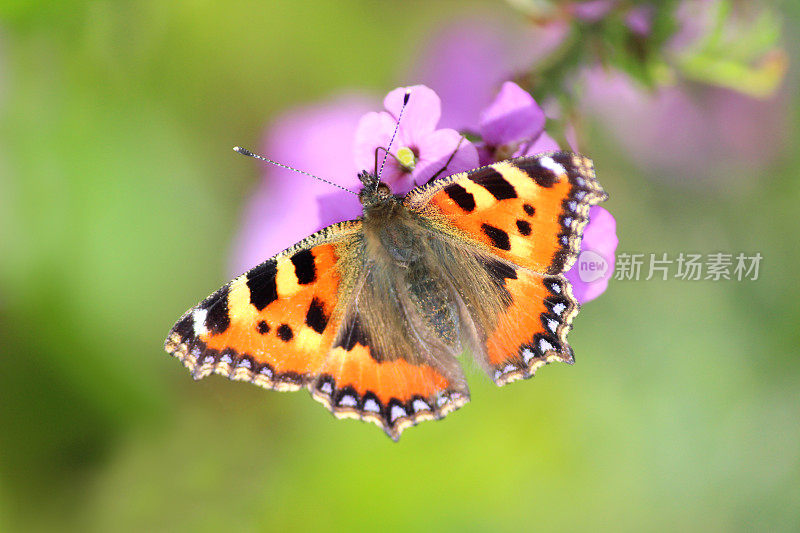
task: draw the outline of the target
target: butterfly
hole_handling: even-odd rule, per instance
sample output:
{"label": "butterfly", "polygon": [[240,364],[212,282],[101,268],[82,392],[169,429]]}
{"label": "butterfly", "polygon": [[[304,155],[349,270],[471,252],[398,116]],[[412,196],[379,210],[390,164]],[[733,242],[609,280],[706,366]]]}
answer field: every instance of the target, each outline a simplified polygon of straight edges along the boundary
{"label": "butterfly", "polygon": [[180,317],[165,341],[165,351],[180,359],[197,380],[214,372],[281,392],[306,388],[338,418],[355,418],[376,423],[395,441],[404,429],[424,420],[439,419],[469,402],[469,390],[458,357],[467,351],[498,385],[533,376],[537,368],[554,361],[575,362],[566,337],[579,306],[563,273],[575,262],[590,207],[608,198],[596,179],[591,160],[576,153],[554,152],[508,160],[429,182],[399,197],[374,173],[360,172],[362,217],[324,228],[226,284]]}

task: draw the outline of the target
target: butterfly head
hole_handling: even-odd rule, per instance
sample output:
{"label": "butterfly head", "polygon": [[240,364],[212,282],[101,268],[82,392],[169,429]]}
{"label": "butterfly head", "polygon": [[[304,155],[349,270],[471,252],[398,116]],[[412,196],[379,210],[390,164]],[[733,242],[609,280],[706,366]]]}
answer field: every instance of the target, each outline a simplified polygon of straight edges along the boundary
{"label": "butterfly head", "polygon": [[397,198],[393,195],[389,186],[385,183],[380,182],[378,177],[374,174],[363,170],[358,176],[363,186],[359,194],[359,200],[363,207],[365,212],[382,210],[394,206],[398,202]]}

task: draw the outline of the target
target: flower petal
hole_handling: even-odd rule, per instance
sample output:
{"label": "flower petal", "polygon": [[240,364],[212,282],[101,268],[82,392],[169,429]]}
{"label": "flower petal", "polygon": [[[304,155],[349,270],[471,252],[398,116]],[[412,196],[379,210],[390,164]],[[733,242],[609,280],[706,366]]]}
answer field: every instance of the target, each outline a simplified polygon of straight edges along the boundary
{"label": "flower petal", "polygon": [[515,156],[516,157],[524,155],[533,155],[544,152],[557,151],[561,149],[554,139],[545,132],[542,133],[527,149],[523,146]]}
{"label": "flower petal", "polygon": [[404,143],[418,145],[420,137],[434,131],[441,115],[441,102],[439,96],[431,89],[423,85],[397,88],[389,93],[384,100],[384,107],[396,120],[399,116],[407,89],[410,91],[409,99],[400,122],[399,131]]}
{"label": "flower petal", "polygon": [[479,130],[484,141],[488,144],[494,146],[499,146],[517,141],[534,138],[540,135],[543,131],[546,119],[543,111],[530,94],[512,82],[505,82],[494,101],[481,113],[479,126]]}
{"label": "flower petal", "polygon": [[[616,234],[616,222],[613,216],[605,209],[599,206],[592,206],[589,212],[589,222],[584,229],[580,256],[572,267],[566,274],[572,285],[573,294],[579,302],[583,304],[600,296],[606,289],[609,281],[613,275],[615,262],[615,253],[618,242],[618,238]],[[605,269],[600,277],[590,276],[581,273],[581,266],[589,262],[597,263],[599,261],[605,263]]]}
{"label": "flower petal", "polygon": [[[355,133],[355,139],[353,153],[356,167],[360,170],[375,171],[375,151],[381,147],[386,148],[388,144],[395,126],[395,120],[388,112],[368,112],[359,121]],[[384,151],[380,150],[378,154],[378,167],[384,155]]]}
{"label": "flower petal", "polygon": [[452,159],[447,165],[447,169],[438,176],[440,178],[464,171],[471,170],[479,166],[479,161],[477,149],[470,141],[463,139],[460,133],[452,129],[442,129],[433,132],[421,139],[419,147],[419,158],[413,173],[414,182],[418,185],[424,184],[434,175],[443,168],[452,155]]}

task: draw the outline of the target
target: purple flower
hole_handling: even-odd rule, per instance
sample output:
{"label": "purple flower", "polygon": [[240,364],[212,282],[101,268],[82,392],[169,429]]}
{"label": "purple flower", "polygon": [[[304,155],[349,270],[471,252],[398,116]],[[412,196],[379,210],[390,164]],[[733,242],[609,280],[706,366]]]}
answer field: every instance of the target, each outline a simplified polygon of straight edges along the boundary
{"label": "purple flower", "polygon": [[512,82],[505,82],[494,100],[480,115],[478,130],[483,142],[479,147],[481,165],[514,157],[558,150],[559,146],[544,130],[546,119],[544,112],[535,101],[531,95]]}
{"label": "purple flower", "polygon": [[589,222],[584,229],[580,255],[577,260],[566,274],[572,285],[573,294],[579,302],[583,304],[596,298],[605,291],[614,271],[615,259],[615,253],[618,242],[615,219],[607,210],[599,206],[592,206],[589,212]]}
{"label": "purple flower", "polygon": [[[478,167],[478,154],[474,145],[454,129],[436,129],[441,115],[441,101],[434,91],[423,85],[409,87],[410,96],[381,175],[381,180],[390,185],[394,194],[402,194],[417,186],[425,183],[447,164],[447,170],[441,173],[441,177]],[[385,112],[367,113],[359,122],[355,137],[355,158],[357,166],[364,169],[374,170],[377,149],[388,147],[402,107],[406,88],[399,88],[389,92],[384,101]],[[379,150],[377,159],[379,168],[385,152]]]}

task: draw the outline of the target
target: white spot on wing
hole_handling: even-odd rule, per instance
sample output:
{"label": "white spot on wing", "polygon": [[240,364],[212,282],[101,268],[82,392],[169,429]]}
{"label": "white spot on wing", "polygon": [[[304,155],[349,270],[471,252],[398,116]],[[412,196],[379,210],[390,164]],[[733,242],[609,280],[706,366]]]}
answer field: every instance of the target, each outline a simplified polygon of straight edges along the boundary
{"label": "white spot on wing", "polygon": [[548,327],[551,331],[555,333],[559,324],[558,321],[551,319],[547,319]]}
{"label": "white spot on wing", "polygon": [[251,368],[251,364],[249,360],[247,359],[242,359],[237,365],[238,367],[250,369]]}
{"label": "white spot on wing", "polygon": [[350,395],[344,395],[339,402],[340,407],[341,406],[348,407],[353,407],[357,406],[357,402],[354,396]]}
{"label": "white spot on wing", "polygon": [[272,377],[272,375],[273,375],[271,370],[268,366],[264,366],[260,371],[260,374],[264,375],[268,377]]}
{"label": "white spot on wing", "polygon": [[566,169],[562,165],[558,163],[550,157],[542,157],[539,161],[541,166],[549,170],[558,176],[566,173]]}
{"label": "white spot on wing", "polygon": [[372,398],[367,398],[364,404],[364,409],[365,411],[377,413],[380,412],[380,407],[378,403]]}
{"label": "white spot on wing", "polygon": [[232,363],[232,359],[229,354],[227,354],[227,353],[223,355],[220,361],[222,362],[220,363],[225,363],[229,364]]}
{"label": "white spot on wing", "polygon": [[193,312],[193,328],[196,335],[203,335],[208,333],[208,330],[205,325],[205,321],[207,316],[207,309],[196,308]]}
{"label": "white spot on wing", "polygon": [[522,352],[522,357],[526,364],[528,364],[531,359],[535,358],[535,355],[533,351],[528,348],[525,348]]}
{"label": "white spot on wing", "polygon": [[430,410],[430,406],[424,401],[420,399],[415,399],[412,404],[412,406],[415,412],[425,411]]}
{"label": "white spot on wing", "polygon": [[544,339],[540,339],[539,343],[539,347],[542,353],[546,353],[544,352],[551,350],[549,351],[555,350],[554,346],[546,340]]}
{"label": "white spot on wing", "polygon": [[563,303],[559,302],[559,303],[554,304],[552,309],[555,314],[560,316],[564,311],[566,309],[566,305]]}
{"label": "white spot on wing", "polygon": [[326,381],[324,381],[321,386],[320,389],[323,393],[330,394],[332,391],[332,386],[330,382]]}
{"label": "white spot on wing", "polygon": [[397,405],[393,405],[390,412],[390,421],[393,422],[398,418],[407,416],[406,411],[402,407]]}

